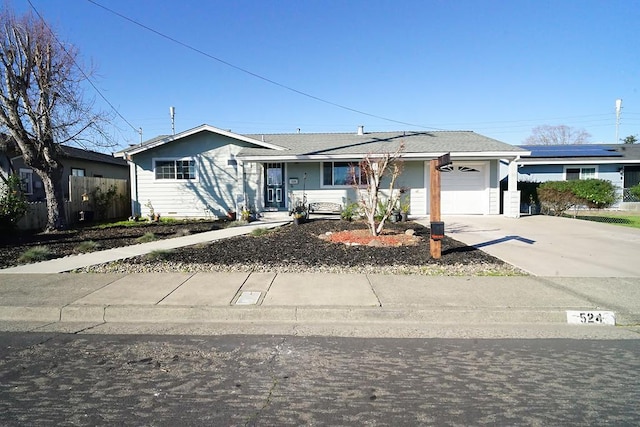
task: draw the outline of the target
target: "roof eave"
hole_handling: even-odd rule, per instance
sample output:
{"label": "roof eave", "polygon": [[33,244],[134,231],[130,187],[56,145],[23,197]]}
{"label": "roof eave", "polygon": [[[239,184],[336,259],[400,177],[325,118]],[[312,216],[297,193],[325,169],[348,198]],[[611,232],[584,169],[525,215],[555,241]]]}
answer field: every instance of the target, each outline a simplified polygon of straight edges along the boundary
{"label": "roof eave", "polygon": [[[333,160],[349,160],[360,159],[368,154],[324,154],[322,155],[288,155],[284,156],[280,155],[241,155],[237,156],[238,160],[246,162],[258,162],[265,161],[269,162],[290,161],[310,161]],[[489,151],[487,152],[451,152],[450,157],[455,158],[496,159],[513,159],[531,154],[526,151]],[[424,153],[402,153],[401,158],[405,159],[424,160],[428,160],[436,158],[447,152],[426,152]]]}
{"label": "roof eave", "polygon": [[115,157],[127,158],[127,155],[132,156],[168,143],[177,140],[184,138],[203,131],[207,131],[227,137],[249,143],[264,148],[282,151],[286,150],[286,148],[273,144],[268,143],[245,136],[211,126],[204,124],[177,134],[168,136],[149,143],[145,143],[122,150],[114,154]]}

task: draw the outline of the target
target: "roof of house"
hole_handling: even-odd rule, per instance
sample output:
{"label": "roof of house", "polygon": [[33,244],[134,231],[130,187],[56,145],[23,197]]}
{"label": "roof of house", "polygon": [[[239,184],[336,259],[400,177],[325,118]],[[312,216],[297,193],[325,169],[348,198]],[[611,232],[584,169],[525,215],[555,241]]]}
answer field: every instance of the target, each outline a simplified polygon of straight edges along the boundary
{"label": "roof of house", "polygon": [[175,135],[165,135],[156,137],[137,145],[131,146],[113,155],[120,157],[128,157],[201,132],[210,132],[249,143],[250,147],[243,148],[236,157],[248,161],[256,161],[274,159],[279,160],[287,160],[360,157],[372,153],[394,152],[403,143],[403,157],[412,157],[433,158],[449,152],[454,157],[470,156],[477,157],[515,157],[529,153],[524,149],[498,141],[470,131],[412,131],[345,133],[302,133],[280,134],[253,134],[241,135],[207,125],[202,125]]}
{"label": "roof of house", "polygon": [[522,158],[521,163],[533,162],[538,163],[579,163],[583,162],[594,163],[636,163],[640,162],[640,144],[574,144],[572,145],[521,145],[520,147],[531,152],[531,154]]}
{"label": "roof of house", "polygon": [[[95,162],[104,163],[121,166],[127,166],[127,162],[122,159],[117,159],[111,155],[74,147],[65,145],[59,145],[63,153],[63,156],[68,158],[79,159]],[[3,141],[5,142],[4,150],[12,157],[17,156],[21,158],[22,154],[13,139]],[[6,135],[0,135],[0,138],[7,138]]]}
{"label": "roof of house", "polygon": [[161,135],[136,145],[133,145],[118,152],[114,153],[114,157],[120,157],[125,158],[172,142],[201,132],[208,132],[239,140],[271,150],[282,150],[283,148],[258,140],[226,130],[220,129],[210,125],[204,124],[173,135]]}
{"label": "roof of house", "polygon": [[293,158],[358,157],[372,153],[394,152],[400,145],[404,145],[404,151],[406,157],[419,156],[423,157],[436,156],[449,152],[458,154],[491,155],[505,154],[514,156],[526,154],[526,150],[468,131],[397,131],[391,132],[335,133],[304,133],[282,134],[246,135],[252,138],[283,147],[285,150],[275,152],[261,148],[243,148],[237,157],[248,159],[255,159],[263,157],[286,158]]}
{"label": "roof of house", "polygon": [[64,145],[60,145],[61,148],[66,157],[85,160],[93,162],[97,162],[111,164],[121,166],[127,166],[127,162],[122,159],[116,158],[111,155]]}

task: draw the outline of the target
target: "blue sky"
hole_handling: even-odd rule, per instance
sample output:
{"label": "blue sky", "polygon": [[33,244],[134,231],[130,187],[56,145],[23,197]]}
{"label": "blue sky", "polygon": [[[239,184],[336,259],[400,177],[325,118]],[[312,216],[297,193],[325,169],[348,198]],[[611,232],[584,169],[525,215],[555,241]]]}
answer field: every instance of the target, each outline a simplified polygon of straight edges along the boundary
{"label": "blue sky", "polygon": [[[76,44],[85,63],[97,65],[96,87],[134,128],[142,127],[144,140],[171,132],[169,106],[175,106],[177,133],[204,123],[241,133],[338,132],[356,131],[358,125],[364,125],[366,131],[407,130],[472,130],[511,144],[521,144],[535,126],[563,124],[587,130],[593,142],[615,142],[615,99],[624,99],[618,135],[640,134],[640,3],[634,0],[528,1],[444,1],[312,0],[234,1],[94,0],[100,4],[165,35],[212,56],[205,56],[130,22],[86,0],[31,0],[32,4],[65,41]],[[140,136],[123,120],[116,116],[113,133],[120,147],[139,142]],[[19,14],[32,8],[26,0],[13,0],[12,6]],[[89,86],[86,95],[96,97],[96,107],[110,109]],[[210,58],[214,57],[265,78],[258,78]],[[328,102],[323,102],[270,83],[266,79]]]}

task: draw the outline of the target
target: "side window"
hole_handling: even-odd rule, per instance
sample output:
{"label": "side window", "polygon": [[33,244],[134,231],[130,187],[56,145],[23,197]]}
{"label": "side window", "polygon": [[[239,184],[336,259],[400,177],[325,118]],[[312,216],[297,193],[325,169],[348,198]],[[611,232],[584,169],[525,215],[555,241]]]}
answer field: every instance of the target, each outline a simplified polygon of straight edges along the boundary
{"label": "side window", "polygon": [[195,160],[191,159],[163,159],[161,160],[155,160],[154,162],[155,180],[196,180],[196,171]]}
{"label": "side window", "polygon": [[19,172],[20,179],[22,183],[22,191],[27,195],[33,195],[33,173],[31,169],[20,169]]}

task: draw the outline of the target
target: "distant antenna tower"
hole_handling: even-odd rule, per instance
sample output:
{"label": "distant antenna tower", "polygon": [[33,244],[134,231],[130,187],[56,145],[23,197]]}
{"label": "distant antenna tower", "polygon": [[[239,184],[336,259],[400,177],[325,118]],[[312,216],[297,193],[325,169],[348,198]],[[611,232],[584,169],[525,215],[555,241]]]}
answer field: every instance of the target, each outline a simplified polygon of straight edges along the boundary
{"label": "distant antenna tower", "polygon": [[140,144],[144,143],[143,142],[143,130],[141,126],[138,131],[138,132],[140,136]]}
{"label": "distant antenna tower", "polygon": [[616,121],[615,140],[616,145],[619,141],[619,129],[620,117],[622,106],[622,99],[616,99],[615,103],[616,113]]}
{"label": "distant antenna tower", "polygon": [[171,106],[169,110],[170,110],[171,123],[172,129],[172,134],[175,135],[175,107]]}

